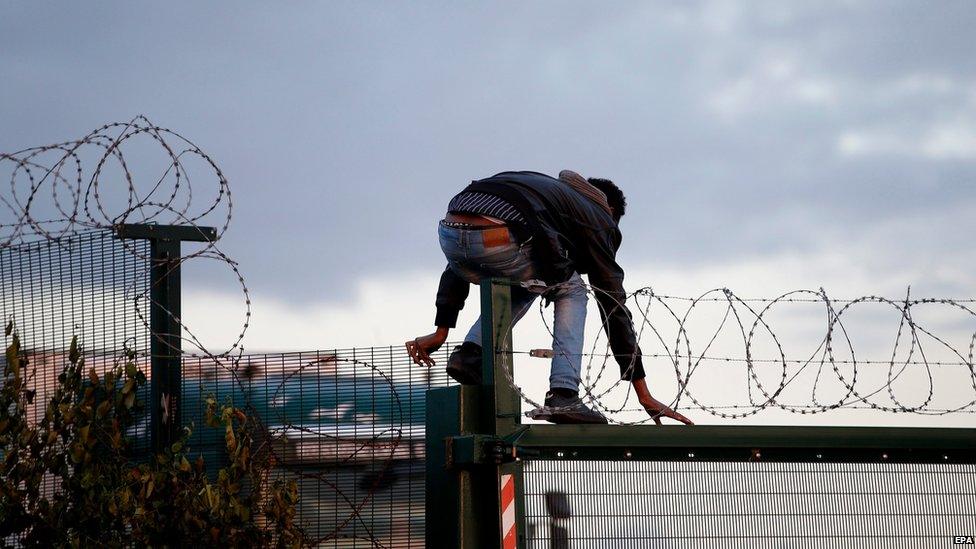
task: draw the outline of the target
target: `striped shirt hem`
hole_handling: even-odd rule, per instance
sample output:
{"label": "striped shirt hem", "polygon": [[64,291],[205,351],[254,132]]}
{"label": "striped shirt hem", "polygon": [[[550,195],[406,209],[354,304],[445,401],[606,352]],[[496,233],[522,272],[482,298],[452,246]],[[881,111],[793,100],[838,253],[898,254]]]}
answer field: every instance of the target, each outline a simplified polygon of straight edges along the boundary
{"label": "striped shirt hem", "polygon": [[499,197],[479,192],[462,192],[454,197],[448,204],[448,213],[461,213],[481,215],[495,218],[506,222],[525,223],[525,219],[519,211],[509,203]]}

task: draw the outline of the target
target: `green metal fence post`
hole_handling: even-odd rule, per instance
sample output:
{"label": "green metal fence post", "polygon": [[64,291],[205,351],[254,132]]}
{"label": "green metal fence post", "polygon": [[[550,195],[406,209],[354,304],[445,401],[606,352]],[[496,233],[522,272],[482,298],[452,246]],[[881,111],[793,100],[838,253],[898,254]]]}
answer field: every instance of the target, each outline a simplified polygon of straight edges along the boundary
{"label": "green metal fence post", "polygon": [[209,242],[216,239],[216,229],[208,227],[140,224],[119,224],[114,229],[117,237],[123,239],[142,239],[150,241],[150,338],[150,419],[151,447],[154,452],[162,451],[178,439],[181,433],[182,354],[181,349],[181,275],[180,271],[181,241]]}
{"label": "green metal fence post", "polygon": [[450,548],[459,546],[462,528],[460,519],[461,503],[460,483],[457,473],[449,469],[449,460],[450,437],[457,436],[460,432],[460,386],[427,390],[426,396],[425,443],[425,537],[427,548],[439,547]]}
{"label": "green metal fence post", "polygon": [[497,494],[494,466],[483,463],[485,458],[481,443],[488,424],[482,412],[483,395],[480,386],[455,386],[428,390],[426,400],[426,433],[425,501],[426,517],[425,526],[426,546],[432,548],[456,548],[471,549],[497,546],[492,544],[493,535],[497,539],[497,529],[489,518],[498,514],[490,494]]}
{"label": "green metal fence post", "polygon": [[151,242],[150,309],[151,365],[150,402],[151,424],[151,446],[154,452],[161,452],[179,437],[182,400],[181,344],[179,319],[181,315],[181,281],[179,260],[181,251],[180,240],[153,238]]}
{"label": "green metal fence post", "polygon": [[[501,438],[513,433],[519,426],[520,401],[504,370],[511,372],[511,285],[505,280],[485,280],[481,287],[481,308],[483,332],[482,385],[433,389],[427,392],[426,443],[426,546],[432,548],[493,549],[501,547],[502,516],[500,511],[502,475],[512,475],[516,492],[516,517],[523,515],[522,465],[504,453]],[[519,547],[524,547],[524,533],[520,531]]]}
{"label": "green metal fence post", "polygon": [[[483,373],[483,388],[486,392],[482,406],[491,425],[491,433],[496,437],[506,437],[516,431],[520,425],[521,400],[514,384],[511,293],[513,283],[505,279],[491,279],[481,284],[481,312],[483,336]],[[484,497],[491,505],[497,518],[496,533],[485,547],[502,547],[508,524],[503,518],[506,512],[501,497],[502,482],[506,475],[511,475],[514,480],[514,505],[517,547],[525,547],[524,516],[524,490],[522,465],[521,461],[511,461],[507,461],[497,465],[491,473],[493,491]],[[486,492],[488,484],[486,478],[483,482]]]}
{"label": "green metal fence post", "polygon": [[511,282],[504,279],[491,279],[481,284],[481,310],[483,341],[483,388],[487,391],[486,414],[491,420],[491,432],[497,436],[504,436],[511,433],[520,425],[520,401],[519,396],[513,384],[509,379],[509,375],[514,376],[512,364],[512,329]]}

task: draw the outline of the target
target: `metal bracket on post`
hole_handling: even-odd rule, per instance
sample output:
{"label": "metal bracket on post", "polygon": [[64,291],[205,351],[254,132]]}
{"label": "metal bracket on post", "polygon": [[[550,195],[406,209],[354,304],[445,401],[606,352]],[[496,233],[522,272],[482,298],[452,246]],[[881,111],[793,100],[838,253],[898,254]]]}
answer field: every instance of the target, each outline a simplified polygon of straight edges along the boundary
{"label": "metal bracket on post", "polygon": [[215,228],[189,226],[142,224],[121,224],[114,227],[116,238],[150,240],[150,338],[150,393],[151,447],[154,452],[161,452],[181,436],[182,353],[181,348],[181,276],[180,269],[182,241],[209,242],[216,240],[217,234]]}
{"label": "metal bracket on post", "polygon": [[517,444],[518,440],[528,427],[523,427],[512,435],[505,437],[478,434],[447,437],[445,441],[446,447],[448,468],[490,464],[497,465],[513,462],[523,456],[534,456],[539,454],[535,451],[521,447]]}

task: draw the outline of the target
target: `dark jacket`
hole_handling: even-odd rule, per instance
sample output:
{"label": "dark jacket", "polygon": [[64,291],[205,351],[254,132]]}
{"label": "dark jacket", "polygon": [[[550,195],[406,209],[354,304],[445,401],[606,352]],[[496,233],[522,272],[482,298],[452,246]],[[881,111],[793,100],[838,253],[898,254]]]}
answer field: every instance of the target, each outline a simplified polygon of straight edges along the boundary
{"label": "dark jacket", "polygon": [[[526,228],[512,227],[521,240],[533,237],[533,260],[539,276],[549,285],[567,281],[574,272],[586,274],[595,294],[611,348],[620,367],[622,379],[633,380],[645,377],[643,366],[630,313],[625,305],[626,293],[623,287],[624,272],[614,258],[621,242],[621,234],[614,219],[598,205],[561,181],[537,172],[503,172],[491,177],[473,182],[464,191],[478,191],[500,197],[518,209],[527,220]],[[459,313],[469,292],[469,284],[447,267],[441,277],[436,299],[437,315],[435,321],[436,326],[454,327]]]}

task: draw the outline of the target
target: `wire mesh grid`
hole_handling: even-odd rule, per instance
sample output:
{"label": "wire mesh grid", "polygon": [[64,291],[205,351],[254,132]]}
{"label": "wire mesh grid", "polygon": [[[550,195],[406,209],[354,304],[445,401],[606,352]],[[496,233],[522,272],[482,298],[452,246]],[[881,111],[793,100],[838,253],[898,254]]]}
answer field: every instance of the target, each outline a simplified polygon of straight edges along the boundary
{"label": "wire mesh grid", "polygon": [[[237,357],[183,357],[183,422],[195,426],[190,448],[203,455],[211,471],[227,464],[222,432],[202,426],[207,397],[212,395],[221,403],[229,401],[255,414],[273,444],[277,477],[296,478],[300,491],[299,515],[309,539],[322,547],[423,547],[424,520],[424,444],[425,390],[449,384],[442,368],[427,369],[414,365],[402,347],[373,348],[248,355]],[[103,372],[128,351],[134,352],[140,369],[150,376],[149,285],[149,241],[139,240],[119,241],[109,230],[99,230],[58,239],[0,247],[0,319],[13,321],[32,370],[29,388],[36,391],[29,416],[38,422],[64,368],[72,335],[78,337],[86,365]],[[142,421],[128,433],[137,459],[148,450],[151,438],[148,409]],[[440,364],[445,363],[451,344],[435,355]],[[152,376],[138,398],[147,403]]]}
{"label": "wire mesh grid", "polygon": [[[424,474],[425,392],[429,388],[449,385],[444,369],[414,366],[402,346],[321,351],[246,355],[225,365],[209,358],[188,357],[184,359],[183,388],[183,423],[201,425],[208,395],[249,410],[259,418],[272,445],[276,465],[274,477],[295,479],[299,486],[299,518],[309,540],[321,547],[365,547],[424,548]],[[197,427],[190,442],[191,450],[203,453],[210,464],[224,461],[222,431]],[[446,362],[450,344],[434,355],[439,365]]]}
{"label": "wire mesh grid", "polygon": [[911,548],[952,546],[955,537],[976,535],[976,464],[814,463],[603,461],[531,461],[525,461],[525,524],[529,548],[720,547],[784,548],[789,547],[900,547]]}
{"label": "wire mesh grid", "polygon": [[[149,375],[150,334],[148,326],[149,246],[147,241],[119,241],[108,229],[72,235],[59,240],[46,240],[0,248],[0,317],[5,325],[12,320],[28,360],[30,376],[27,387],[35,392],[33,403],[28,409],[29,420],[40,421],[57,384],[57,378],[67,363],[67,355],[72,337],[76,335],[87,367],[93,367],[101,373],[123,358],[126,350],[134,353],[137,366]],[[148,449],[148,418],[131,432],[137,452]],[[148,385],[142,388],[138,398],[144,402],[148,397]]]}

